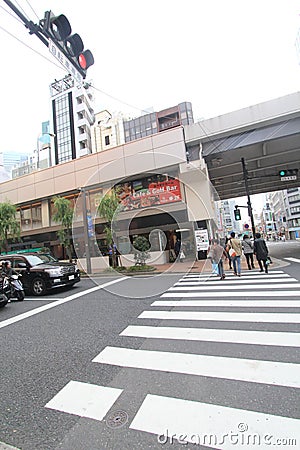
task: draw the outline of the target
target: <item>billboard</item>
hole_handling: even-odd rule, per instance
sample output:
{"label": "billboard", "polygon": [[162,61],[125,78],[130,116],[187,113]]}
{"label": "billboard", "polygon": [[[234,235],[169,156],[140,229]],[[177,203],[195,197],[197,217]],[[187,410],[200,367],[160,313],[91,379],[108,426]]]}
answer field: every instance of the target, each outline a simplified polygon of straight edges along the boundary
{"label": "billboard", "polygon": [[159,175],[120,184],[116,186],[116,192],[120,200],[122,206],[122,210],[126,211],[159,205],[167,204],[182,201],[182,199],[179,180],[165,176]]}

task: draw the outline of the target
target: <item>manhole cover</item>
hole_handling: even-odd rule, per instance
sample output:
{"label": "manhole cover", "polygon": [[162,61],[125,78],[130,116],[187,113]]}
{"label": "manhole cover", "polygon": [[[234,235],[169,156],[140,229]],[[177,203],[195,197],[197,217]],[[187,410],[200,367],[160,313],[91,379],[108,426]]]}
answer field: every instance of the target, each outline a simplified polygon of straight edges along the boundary
{"label": "manhole cover", "polygon": [[127,423],[128,419],[128,415],[125,411],[121,410],[119,410],[110,414],[106,420],[106,425],[110,428],[119,428],[123,426]]}

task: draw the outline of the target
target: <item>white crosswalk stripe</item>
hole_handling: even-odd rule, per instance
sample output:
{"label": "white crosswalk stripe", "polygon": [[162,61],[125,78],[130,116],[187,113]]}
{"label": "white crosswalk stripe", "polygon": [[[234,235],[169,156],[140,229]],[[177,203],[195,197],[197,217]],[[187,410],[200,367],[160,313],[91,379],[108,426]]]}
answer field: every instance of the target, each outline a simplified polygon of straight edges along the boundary
{"label": "white crosswalk stripe", "polygon": [[137,317],[143,319],[175,320],[204,321],[214,321],[237,322],[273,323],[288,323],[295,324],[300,323],[300,314],[294,313],[253,313],[247,312],[248,313],[233,312],[220,312],[178,311],[144,311]]}
{"label": "white crosswalk stripe", "polygon": [[[262,274],[261,275],[259,271],[253,271],[245,272],[244,271],[243,276],[252,277],[262,277],[262,275],[265,279],[267,276],[272,277],[278,277],[276,276],[283,277],[289,277],[289,275],[282,271],[277,271],[273,270],[268,273],[270,274]],[[210,273],[206,272],[208,273],[191,273],[186,275],[181,279],[196,278],[215,278],[216,276],[217,275],[212,275],[211,271]],[[232,273],[227,273],[226,276],[229,277],[236,278],[236,276]]]}
{"label": "white crosswalk stripe", "polygon": [[[290,352],[300,347],[299,335],[294,331],[286,331],[288,326],[295,326],[300,323],[300,284],[298,280],[279,270],[272,270],[267,274],[251,271],[240,278],[230,274],[222,281],[207,274],[187,274],[151,304],[151,310],[145,310],[138,315],[139,325],[129,325],[119,335],[125,339],[145,339],[143,345],[137,349],[132,346],[107,346],[92,360],[96,364],[116,366],[130,371],[143,370],[148,373],[175,374],[182,377],[199,378],[198,382],[207,379],[214,383],[218,380],[229,383],[248,383],[256,393],[257,386],[270,385],[275,389],[300,388],[300,365],[294,362],[281,361],[282,351]],[[268,403],[264,412],[238,408],[200,401],[155,394],[155,383],[144,394],[129,429],[155,434],[159,445],[173,438],[175,444],[180,442],[180,436],[186,435],[185,441],[214,448],[230,449],[241,448],[243,444],[232,444],[226,437],[235,430],[240,438],[238,426],[243,424],[250,437],[259,436],[260,442],[250,446],[252,450],[276,445],[275,438],[290,438],[291,445],[284,448],[296,448],[293,438],[300,442],[299,430],[300,426],[299,420],[293,418],[268,414]],[[45,407],[102,421],[127,386],[122,386],[118,389],[72,381],[59,392]],[[224,356],[213,354],[207,354],[212,347],[208,346],[205,355],[188,347],[198,342],[218,344],[230,349],[230,356]],[[271,361],[266,353],[259,353],[251,358],[242,356],[246,348],[273,351]],[[251,329],[254,324],[272,326],[273,331]],[[152,320],[167,321],[152,326]],[[261,442],[269,435],[274,441]],[[203,307],[213,308],[213,311],[202,311]],[[208,329],[204,327],[207,321],[211,322]],[[203,442],[205,437],[214,441]],[[160,310],[164,307],[173,308],[170,310]],[[237,322],[242,329],[235,329]],[[142,320],[151,321],[143,325]],[[225,324],[224,330],[219,323]],[[164,326],[170,323],[175,326]],[[234,396],[239,396],[238,390]],[[177,345],[180,350],[175,351]]]}
{"label": "white crosswalk stripe", "polygon": [[[228,285],[225,283],[219,283],[221,284],[209,285],[206,286],[202,284],[197,286],[181,286],[176,285],[176,286],[169,289],[168,290],[178,291],[182,290],[193,291],[198,290],[202,291],[203,290],[209,291],[214,290],[228,290],[233,289],[232,285]],[[290,283],[282,283],[280,284],[267,284],[263,286],[263,289],[291,289],[295,288],[300,289],[300,283],[288,284]],[[262,289],[261,285],[255,285],[248,284],[242,286],[242,289]],[[239,289],[239,286],[236,282],[235,287],[237,289]]]}
{"label": "white crosswalk stripe", "polygon": [[285,308],[300,308],[300,300],[249,300],[251,301],[245,300],[169,300],[164,300],[162,301],[155,301],[150,305],[154,307],[159,306],[166,306],[189,307],[233,307],[249,307],[254,308],[258,307]]}
{"label": "white crosswalk stripe", "polygon": [[281,332],[269,332],[259,331],[216,329],[173,327],[135,326],[129,326],[119,334],[125,336],[159,339],[189,340],[202,341],[221,342],[238,343],[258,345],[284,346],[295,347],[300,347],[300,340],[297,333]]}
{"label": "white crosswalk stripe", "polygon": [[300,259],[298,258],[291,257],[287,257],[283,259],[293,262],[300,263]]}
{"label": "white crosswalk stripe", "polygon": [[[169,445],[189,443],[204,446],[208,448],[217,448],[222,450],[247,448],[251,449],[265,449],[280,443],[285,443],[284,448],[295,449],[299,442],[299,423],[297,419],[283,417],[246,410],[230,408],[222,406],[148,394],[130,426],[133,429],[151,433],[157,436],[157,443],[161,445],[169,443]],[[289,447],[287,441],[282,440],[289,437]]]}
{"label": "white crosswalk stripe", "polygon": [[[215,278],[217,279],[206,281],[197,281],[183,280],[179,282],[174,284],[174,286],[184,286],[188,285],[192,286],[194,285],[198,286],[203,285],[207,286],[211,285],[213,286],[218,284],[220,283],[219,278]],[[271,277],[272,279],[272,283],[295,283],[293,282],[299,283],[297,279],[293,278],[282,278],[275,279]],[[228,278],[222,281],[222,285],[227,284],[225,285],[236,284],[236,277],[234,278],[228,279]],[[238,284],[240,285],[244,284],[248,284],[250,282],[249,277],[245,280],[245,277],[241,278],[243,279],[239,279]],[[266,280],[264,276],[262,280],[260,276],[260,279],[255,279],[255,284],[266,284]]]}
{"label": "white crosswalk stripe", "polygon": [[216,356],[200,355],[181,353],[144,350],[138,350],[129,348],[113,347],[106,347],[102,352],[93,359],[94,362],[133,368],[140,368],[151,370],[173,372],[185,374],[230,379],[251,382],[277,385],[300,388],[300,364],[295,364],[237,358],[229,358]]}
{"label": "white crosswalk stripe", "polygon": [[300,297],[300,290],[294,291],[289,290],[287,291],[282,290],[280,291],[271,291],[273,292],[263,290],[264,288],[260,287],[260,291],[251,290],[242,292],[235,290],[224,292],[219,290],[212,292],[167,292],[160,297],[207,297],[205,298],[212,297],[242,297],[240,296],[247,297]]}
{"label": "white crosswalk stripe", "polygon": [[53,409],[72,414],[97,420],[102,420],[122,392],[122,389],[111,388],[75,381],[71,381],[45,405],[46,408]]}

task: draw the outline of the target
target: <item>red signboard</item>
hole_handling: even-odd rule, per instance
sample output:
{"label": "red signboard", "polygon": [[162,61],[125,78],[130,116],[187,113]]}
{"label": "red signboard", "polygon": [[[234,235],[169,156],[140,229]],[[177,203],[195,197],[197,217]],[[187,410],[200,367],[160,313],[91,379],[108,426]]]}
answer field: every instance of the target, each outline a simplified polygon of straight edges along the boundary
{"label": "red signboard", "polygon": [[179,180],[175,179],[168,179],[164,181],[150,182],[147,187],[141,186],[137,189],[134,189],[130,183],[124,183],[121,190],[118,194],[124,211],[165,204],[181,201],[182,200]]}

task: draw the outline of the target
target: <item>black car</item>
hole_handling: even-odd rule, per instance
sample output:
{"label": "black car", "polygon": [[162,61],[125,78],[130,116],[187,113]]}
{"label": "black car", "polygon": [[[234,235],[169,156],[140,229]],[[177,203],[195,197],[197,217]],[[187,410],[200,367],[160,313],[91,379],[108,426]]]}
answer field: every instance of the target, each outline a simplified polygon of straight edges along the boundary
{"label": "black car", "polygon": [[76,264],[63,262],[59,261],[49,254],[39,253],[28,253],[24,254],[13,254],[0,256],[0,265],[2,261],[11,261],[12,269],[21,274],[21,280],[25,291],[37,296],[45,294],[46,291],[59,286],[71,286],[80,281],[80,272]]}

